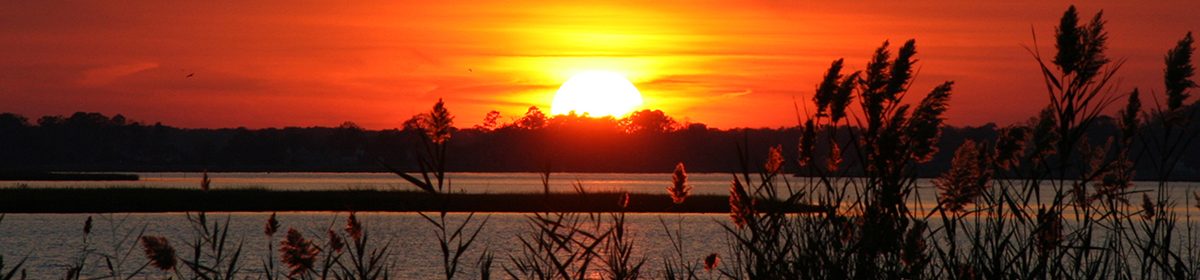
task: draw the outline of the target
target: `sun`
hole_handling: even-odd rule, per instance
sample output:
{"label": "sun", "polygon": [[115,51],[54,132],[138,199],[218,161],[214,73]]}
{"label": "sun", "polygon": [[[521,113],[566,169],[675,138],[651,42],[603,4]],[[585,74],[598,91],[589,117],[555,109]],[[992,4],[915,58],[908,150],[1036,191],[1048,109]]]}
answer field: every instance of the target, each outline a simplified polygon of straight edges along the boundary
{"label": "sun", "polygon": [[643,99],[638,89],[622,74],[609,71],[586,71],[574,75],[561,85],[554,97],[551,106],[551,113],[555,115],[567,114],[573,111],[578,114],[587,114],[593,117],[609,116],[618,117],[628,114],[643,104]]}

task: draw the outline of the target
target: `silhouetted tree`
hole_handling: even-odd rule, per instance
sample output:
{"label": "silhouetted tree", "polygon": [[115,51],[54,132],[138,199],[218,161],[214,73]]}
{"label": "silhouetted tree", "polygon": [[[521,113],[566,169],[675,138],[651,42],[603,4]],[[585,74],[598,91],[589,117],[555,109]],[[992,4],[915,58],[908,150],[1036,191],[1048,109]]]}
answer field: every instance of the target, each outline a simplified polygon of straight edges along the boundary
{"label": "silhouetted tree", "polygon": [[414,115],[407,120],[402,123],[402,128],[407,131],[418,131],[422,129],[424,123],[426,118],[428,118],[428,114],[422,113],[420,114]]}
{"label": "silhouetted tree", "polygon": [[475,126],[474,128],[481,131],[492,131],[503,126],[499,122],[501,116],[500,112],[493,110],[488,113],[481,124]]}
{"label": "silhouetted tree", "polygon": [[618,121],[611,116],[593,117],[586,113],[580,115],[573,111],[567,114],[555,116],[547,120],[547,128],[573,130],[613,131],[619,130]]}
{"label": "silhouetted tree", "polygon": [[27,118],[21,115],[10,113],[0,113],[0,130],[7,129],[12,129],[26,127],[30,125]]}
{"label": "silhouetted tree", "polygon": [[548,123],[546,115],[536,106],[531,106],[524,115],[513,124],[518,128],[525,129],[540,129],[546,127]]}
{"label": "silhouetted tree", "polygon": [[642,110],[634,112],[629,116],[621,121],[626,131],[633,133],[661,133],[675,131],[677,123],[670,117],[660,110]]}

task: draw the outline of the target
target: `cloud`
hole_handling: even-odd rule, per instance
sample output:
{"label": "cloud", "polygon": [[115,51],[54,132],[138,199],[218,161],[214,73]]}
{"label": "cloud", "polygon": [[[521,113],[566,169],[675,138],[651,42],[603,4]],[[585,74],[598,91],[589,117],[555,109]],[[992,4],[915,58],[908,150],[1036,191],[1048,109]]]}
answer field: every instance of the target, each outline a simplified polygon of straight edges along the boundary
{"label": "cloud", "polygon": [[721,98],[734,98],[741,97],[752,94],[754,90],[747,89],[742,91],[736,92],[725,93],[720,95]]}
{"label": "cloud", "polygon": [[81,86],[96,87],[108,85],[121,78],[144,71],[160,67],[158,63],[150,62],[135,62],[137,63],[118,64],[94,68],[83,71],[82,77],[78,82]]}

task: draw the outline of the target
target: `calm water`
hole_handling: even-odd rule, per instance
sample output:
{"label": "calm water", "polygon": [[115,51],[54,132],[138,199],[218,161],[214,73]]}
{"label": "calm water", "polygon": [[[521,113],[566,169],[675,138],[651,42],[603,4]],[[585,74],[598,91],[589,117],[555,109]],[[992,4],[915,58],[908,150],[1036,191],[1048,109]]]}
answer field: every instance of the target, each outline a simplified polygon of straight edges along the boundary
{"label": "calm water", "polygon": [[[335,190],[358,189],[400,190],[415,190],[408,182],[391,173],[209,173],[213,188],[262,188],[276,190]],[[619,173],[553,173],[551,177],[551,190],[558,192],[574,192],[573,184],[582,184],[588,191],[625,191],[645,193],[661,192],[671,184],[671,174]],[[514,193],[543,192],[543,187],[539,173],[449,173],[447,177],[454,192],[488,193]],[[198,188],[201,173],[171,173],[137,173],[142,179],[138,181],[89,181],[14,181],[0,182],[0,187],[28,186],[37,188],[110,187],[193,188]],[[731,175],[722,173],[689,174],[689,183],[693,185],[697,193],[716,194],[727,194]]]}
{"label": "calm water", "polygon": [[[26,267],[33,279],[60,278],[69,263],[84,250],[82,224],[89,214],[8,214],[0,224],[0,254],[9,265],[27,254],[30,260]],[[695,261],[714,251],[728,257],[727,245],[721,223],[728,223],[726,214],[631,214],[628,218],[629,230],[637,245],[637,254],[649,258],[645,270],[652,276],[661,271],[661,256],[674,253],[659,222],[660,218],[672,224],[680,223],[683,228],[687,258]],[[441,273],[440,256],[432,226],[413,213],[359,213],[377,240],[392,240],[391,258],[396,264],[392,275],[402,279],[436,278]],[[397,176],[387,173],[210,173],[213,188],[259,188],[284,190],[357,189],[399,190],[412,188]],[[166,236],[182,254],[186,241],[194,237],[183,213],[161,213],[157,214],[91,214],[97,221],[88,242],[91,254],[85,274],[90,275],[107,270],[96,256],[129,249],[132,243],[117,244],[122,234],[135,233],[144,227],[146,234]],[[573,184],[581,184],[589,191],[626,191],[638,193],[661,193],[670,184],[671,174],[556,173],[551,176],[551,190],[557,192],[574,192]],[[520,253],[517,237],[530,231],[525,214],[491,214],[489,223],[480,238],[477,249],[463,259],[467,275],[474,275],[476,255],[485,247],[498,254],[494,274],[502,274],[500,266],[508,263],[507,256]],[[538,173],[454,173],[449,175],[453,191],[480,193],[526,193],[543,191]],[[210,213],[210,220],[230,218],[233,239],[244,242],[243,267],[250,272],[261,271],[261,261],[269,252],[265,248],[268,242],[262,231],[268,213]],[[199,173],[138,173],[143,180],[126,182],[1,182],[0,187],[64,188],[103,187],[198,188]],[[346,213],[310,212],[279,213],[279,219],[285,228],[292,227],[323,243],[326,228],[342,229]],[[698,174],[689,174],[689,182],[697,194],[727,194],[731,177],[727,174]],[[1168,190],[1172,197],[1181,199],[1175,209],[1186,208],[1195,216],[1194,201],[1187,200],[1197,188],[1196,183],[1176,183]],[[934,203],[936,191],[929,180],[921,180],[913,203],[927,205]],[[140,247],[136,247],[124,265],[130,270],[144,263]],[[1135,188],[1141,190],[1153,189],[1153,183],[1138,183]],[[794,182],[802,179],[788,178]]]}
{"label": "calm water", "polygon": [[[60,278],[84,248],[82,226],[89,214],[9,214],[0,225],[0,254],[9,265],[28,253],[29,261],[26,267],[32,279]],[[636,255],[648,257],[645,271],[653,275],[662,269],[660,256],[675,254],[662,228],[660,217],[673,227],[682,222],[686,257],[697,261],[707,254],[715,252],[727,255],[721,223],[726,223],[727,216],[722,214],[683,214],[679,215],[631,214],[627,218],[628,232],[636,244]],[[395,279],[437,279],[441,274],[440,253],[432,226],[417,214],[405,213],[361,213],[357,215],[363,220],[373,241],[392,241],[390,255],[395,264],[391,272]],[[139,232],[144,225],[146,234],[166,236],[179,254],[189,253],[185,241],[195,238],[183,213],[164,213],[159,214],[93,214],[95,227],[88,241],[93,254],[84,273],[91,276],[108,271],[97,254],[119,255],[131,245],[137,246],[124,263],[131,271],[145,262],[140,244],[120,243],[121,235]],[[477,274],[475,263],[481,250],[486,247],[497,254],[493,275],[503,274],[500,265],[506,265],[510,254],[520,254],[518,236],[530,232],[525,214],[491,214],[485,230],[477,242],[479,246],[464,258],[465,275]],[[231,239],[244,242],[243,265],[247,275],[257,276],[261,270],[261,262],[267,255],[267,241],[262,229],[269,213],[209,213],[209,220],[230,218]],[[334,230],[342,230],[345,224],[346,213],[302,213],[279,213],[278,218],[285,229],[275,236],[275,250],[286,228],[297,228],[308,238],[317,238],[316,244],[325,244],[326,229],[332,224]],[[274,256],[278,262],[278,252],[271,252]],[[452,213],[452,218],[463,217]],[[159,273],[156,269],[147,272]]]}

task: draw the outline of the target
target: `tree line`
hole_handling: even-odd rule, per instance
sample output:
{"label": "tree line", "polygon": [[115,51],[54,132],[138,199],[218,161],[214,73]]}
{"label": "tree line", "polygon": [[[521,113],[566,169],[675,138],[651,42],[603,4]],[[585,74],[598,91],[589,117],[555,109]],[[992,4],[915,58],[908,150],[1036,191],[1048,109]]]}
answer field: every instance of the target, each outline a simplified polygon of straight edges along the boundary
{"label": "tree line", "polygon": [[[232,171],[386,171],[379,163],[413,163],[423,132],[420,126],[422,115],[415,116],[396,129],[368,130],[350,122],[334,127],[318,127],[190,129],[132,121],[121,115],[108,116],[98,113],[78,112],[68,116],[46,116],[33,120],[17,114],[0,113],[0,171]],[[501,172],[670,172],[675,163],[684,162],[692,172],[739,172],[737,144],[747,143],[750,156],[761,155],[772,146],[796,147],[803,131],[801,127],[716,129],[701,123],[680,123],[660,110],[642,110],[622,119],[572,114],[549,116],[532,106],[527,113],[506,123],[500,121],[499,113],[490,113],[481,124],[466,128],[451,128],[446,165],[448,171]],[[956,147],[968,140],[983,141],[994,139],[1001,128],[993,123],[980,126],[944,127],[932,159],[916,169],[919,176],[932,177],[948,169]],[[1176,173],[1180,178],[1200,179],[1200,150],[1194,147],[1187,154]],[[1117,121],[1106,117],[1100,120],[1091,138],[1099,142],[1118,131]],[[1138,163],[1138,173],[1152,174],[1153,166]],[[784,169],[799,173],[801,168],[794,162],[787,162]],[[785,157],[796,158],[798,151],[783,149]],[[398,168],[416,170],[416,165],[396,164]],[[844,165],[858,164],[851,157]]]}

